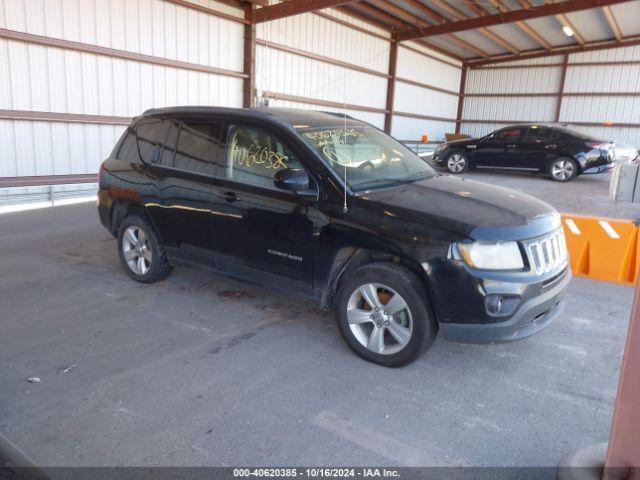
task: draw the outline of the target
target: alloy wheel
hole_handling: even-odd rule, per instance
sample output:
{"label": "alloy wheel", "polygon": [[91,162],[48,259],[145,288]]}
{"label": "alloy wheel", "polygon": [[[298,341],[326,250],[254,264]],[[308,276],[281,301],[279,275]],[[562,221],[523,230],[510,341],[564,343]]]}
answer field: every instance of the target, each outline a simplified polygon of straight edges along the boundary
{"label": "alloy wheel", "polygon": [[132,224],[126,229],[122,238],[122,249],[124,258],[130,270],[138,275],[145,275],[151,267],[152,255],[149,239],[142,229]]}
{"label": "alloy wheel", "polygon": [[569,178],[573,175],[575,167],[571,161],[565,160],[560,160],[553,165],[551,173],[553,177],[559,180],[565,180]]}
{"label": "alloy wheel", "polygon": [[360,344],[369,350],[377,354],[388,355],[397,353],[407,346],[412,336],[413,330],[413,321],[409,307],[401,295],[386,285],[377,283],[368,283],[359,287],[351,294],[347,306],[347,318],[351,331]]}
{"label": "alloy wheel", "polygon": [[447,166],[450,171],[454,173],[459,173],[463,171],[465,166],[466,160],[464,156],[459,153],[453,153],[447,160]]}

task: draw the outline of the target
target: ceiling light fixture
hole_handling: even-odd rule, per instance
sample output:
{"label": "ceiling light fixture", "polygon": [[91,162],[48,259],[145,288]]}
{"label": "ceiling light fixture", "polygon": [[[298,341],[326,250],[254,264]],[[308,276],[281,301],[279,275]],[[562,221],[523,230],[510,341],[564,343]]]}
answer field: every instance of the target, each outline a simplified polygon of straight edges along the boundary
{"label": "ceiling light fixture", "polygon": [[574,35],[574,32],[571,27],[570,27],[566,25],[564,26],[563,26],[562,30],[566,36],[571,37],[575,36]]}

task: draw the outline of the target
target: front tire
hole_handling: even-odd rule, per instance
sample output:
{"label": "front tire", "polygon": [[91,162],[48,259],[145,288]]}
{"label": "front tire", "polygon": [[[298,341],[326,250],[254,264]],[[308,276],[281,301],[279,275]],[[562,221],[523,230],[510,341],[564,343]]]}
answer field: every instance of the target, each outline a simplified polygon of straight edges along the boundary
{"label": "front tire", "polygon": [[392,263],[373,263],[361,267],[350,274],[341,284],[336,301],[336,316],[338,325],[343,338],[353,351],[366,360],[390,367],[400,367],[412,362],[431,346],[437,333],[437,324],[430,313],[426,290],[420,278],[408,269]]}
{"label": "front tire", "polygon": [[164,247],[157,232],[151,222],[144,215],[129,215],[122,221],[119,227],[117,239],[120,259],[125,270],[132,279],[144,283],[152,283],[166,277],[171,270]]}
{"label": "front tire", "polygon": [[565,157],[561,157],[552,161],[549,168],[549,172],[553,181],[564,182],[571,181],[578,173],[578,168],[577,164],[573,159]]}
{"label": "front tire", "polygon": [[469,168],[469,162],[468,158],[466,154],[460,151],[453,151],[447,158],[445,162],[445,166],[450,173],[455,174],[460,174],[466,172]]}

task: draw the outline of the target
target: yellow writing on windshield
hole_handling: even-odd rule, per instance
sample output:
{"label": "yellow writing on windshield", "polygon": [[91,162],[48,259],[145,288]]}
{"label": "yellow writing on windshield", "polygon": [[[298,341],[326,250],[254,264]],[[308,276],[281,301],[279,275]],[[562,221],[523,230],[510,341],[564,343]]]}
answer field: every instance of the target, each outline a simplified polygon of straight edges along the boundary
{"label": "yellow writing on windshield", "polygon": [[349,166],[353,164],[353,160],[351,156],[346,150],[349,145],[355,143],[354,140],[363,136],[363,133],[353,128],[335,128],[304,133],[304,135],[314,143],[320,149],[326,158],[341,165]]}

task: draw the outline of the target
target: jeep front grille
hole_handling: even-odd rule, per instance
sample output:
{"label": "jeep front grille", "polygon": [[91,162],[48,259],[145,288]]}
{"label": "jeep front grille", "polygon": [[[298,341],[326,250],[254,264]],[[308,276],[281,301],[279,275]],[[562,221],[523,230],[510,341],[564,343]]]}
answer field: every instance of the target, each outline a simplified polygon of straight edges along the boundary
{"label": "jeep front grille", "polygon": [[564,266],[567,261],[567,251],[563,228],[559,229],[545,236],[524,243],[531,268],[538,275],[552,271]]}

